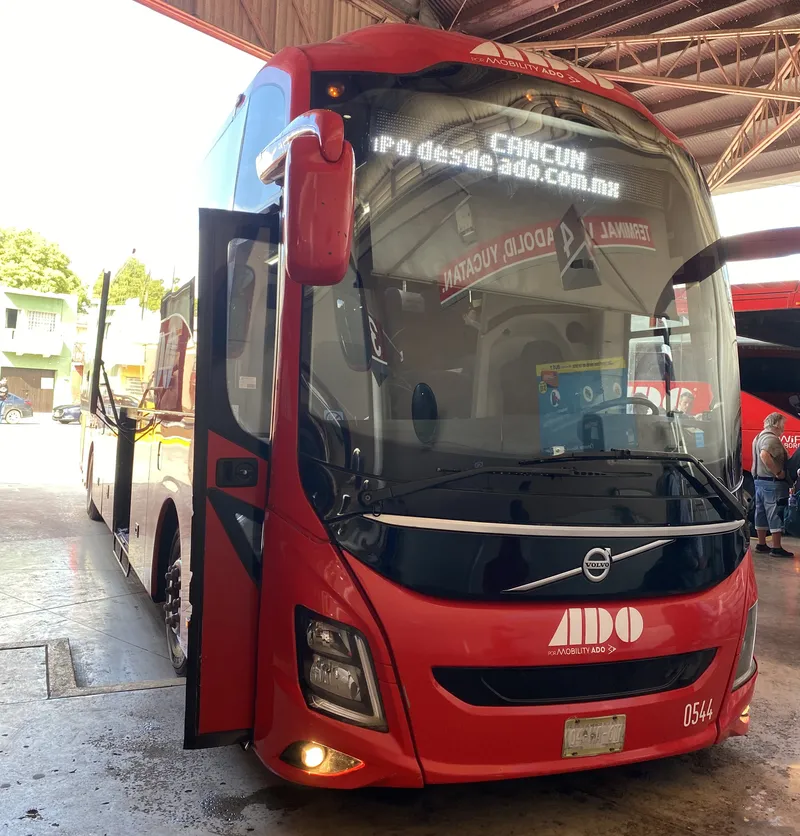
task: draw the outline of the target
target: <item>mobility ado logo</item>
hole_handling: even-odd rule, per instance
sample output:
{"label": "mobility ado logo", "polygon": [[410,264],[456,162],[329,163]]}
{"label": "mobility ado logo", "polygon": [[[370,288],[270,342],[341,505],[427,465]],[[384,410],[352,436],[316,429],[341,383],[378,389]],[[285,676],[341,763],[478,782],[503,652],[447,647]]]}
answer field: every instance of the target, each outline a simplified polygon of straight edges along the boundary
{"label": "mobility ado logo", "polygon": [[544,53],[507,44],[486,41],[473,49],[470,54],[473,61],[487,65],[535,72],[541,75],[579,85],[582,80],[603,89],[609,90],[614,88],[614,84],[607,79],[579,66]]}
{"label": "mobility ado logo", "polygon": [[570,608],[565,611],[549,643],[549,655],[581,655],[612,654],[617,648],[613,645],[607,644],[613,634],[622,643],[633,643],[641,637],[644,625],[641,613],[634,607],[622,607],[613,618],[608,610],[601,608]]}

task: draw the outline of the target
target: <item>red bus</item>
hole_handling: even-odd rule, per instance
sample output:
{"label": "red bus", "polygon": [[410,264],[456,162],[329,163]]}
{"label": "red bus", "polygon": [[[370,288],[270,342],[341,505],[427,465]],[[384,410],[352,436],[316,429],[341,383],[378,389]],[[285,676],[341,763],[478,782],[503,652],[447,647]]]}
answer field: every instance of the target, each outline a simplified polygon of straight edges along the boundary
{"label": "red bus", "polygon": [[[534,51],[434,30],[385,25],[350,33],[328,44],[284,49],[271,60],[240,99],[209,155],[206,206],[201,210],[196,329],[192,284],[164,300],[161,341],[151,386],[137,410],[87,411],[84,447],[88,510],[111,526],[118,555],[163,606],[175,668],[187,670],[185,746],[250,745],[266,766],[289,780],[324,787],[399,786],[519,777],[617,765],[701,749],[747,731],[756,674],[754,655],[757,595],[741,499],[741,430],[734,322],[723,261],[750,253],[748,239],[720,242],[707,188],[694,161],[630,94],[584,69]],[[683,412],[672,393],[679,374],[705,386],[709,399],[702,412]],[[661,392],[657,402],[633,385],[645,378],[628,367],[639,352],[648,355]]]}
{"label": "red bus", "polygon": [[782,441],[791,457],[788,471],[795,474],[800,466],[800,327],[800,284],[796,280],[734,285],[732,291],[736,319],[742,398],[743,464],[746,490],[749,495],[753,494],[752,469],[752,441],[763,428],[764,417],[776,410],[785,414],[786,424]]}

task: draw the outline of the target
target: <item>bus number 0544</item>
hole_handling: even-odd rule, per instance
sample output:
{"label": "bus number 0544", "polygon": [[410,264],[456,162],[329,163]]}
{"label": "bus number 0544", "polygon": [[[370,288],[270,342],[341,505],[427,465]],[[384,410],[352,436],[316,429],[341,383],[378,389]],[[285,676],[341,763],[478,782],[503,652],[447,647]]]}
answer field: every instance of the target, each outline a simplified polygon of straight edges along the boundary
{"label": "bus number 0544", "polygon": [[691,703],[686,705],[684,711],[684,726],[687,727],[693,726],[701,722],[709,721],[713,719],[713,708],[712,710],[713,698],[706,701]]}

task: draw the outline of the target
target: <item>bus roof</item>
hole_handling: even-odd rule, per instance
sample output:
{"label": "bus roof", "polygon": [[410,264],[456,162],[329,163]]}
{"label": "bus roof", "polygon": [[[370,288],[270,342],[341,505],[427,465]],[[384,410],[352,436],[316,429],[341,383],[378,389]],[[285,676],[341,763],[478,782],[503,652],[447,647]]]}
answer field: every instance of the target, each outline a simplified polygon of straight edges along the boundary
{"label": "bus roof", "polygon": [[303,69],[317,71],[412,73],[445,62],[472,64],[509,70],[588,91],[627,106],[655,125],[662,134],[679,144],[678,138],[658,121],[636,98],[620,86],[586,69],[532,48],[494,42],[467,35],[406,24],[379,24],[352,31],[329,42],[281,50],[269,61],[269,66],[289,70],[296,66],[298,51],[304,54],[308,63]]}
{"label": "bus roof", "polygon": [[792,309],[800,306],[800,281],[783,281],[732,285],[732,294],[735,312],[767,310]]}

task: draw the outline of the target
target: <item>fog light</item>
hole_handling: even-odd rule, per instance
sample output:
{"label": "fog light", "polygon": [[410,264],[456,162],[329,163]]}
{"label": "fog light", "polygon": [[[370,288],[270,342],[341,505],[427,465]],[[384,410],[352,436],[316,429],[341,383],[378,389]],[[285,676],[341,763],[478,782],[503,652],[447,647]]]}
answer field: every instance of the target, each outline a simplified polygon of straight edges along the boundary
{"label": "fog light", "polygon": [[310,774],[325,775],[340,775],[363,767],[364,763],[358,759],[336,750],[312,741],[297,741],[286,748],[280,756],[281,761]]}
{"label": "fog light", "polygon": [[749,723],[750,717],[750,707],[748,704],[743,710],[740,715],[740,721],[743,723]]}
{"label": "fog light", "polygon": [[304,766],[309,769],[316,769],[322,764],[326,756],[326,752],[324,748],[316,744],[310,743],[303,746],[301,750],[301,759]]}

